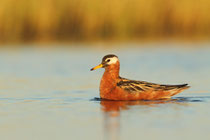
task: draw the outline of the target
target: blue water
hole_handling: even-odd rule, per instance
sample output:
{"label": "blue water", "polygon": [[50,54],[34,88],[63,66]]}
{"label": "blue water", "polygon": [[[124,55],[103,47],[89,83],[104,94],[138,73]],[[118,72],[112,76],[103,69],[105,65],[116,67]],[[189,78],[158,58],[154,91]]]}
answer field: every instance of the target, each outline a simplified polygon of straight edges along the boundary
{"label": "blue water", "polygon": [[[206,43],[189,44],[185,43],[180,44],[176,43],[151,43],[149,44],[103,45],[80,45],[52,46],[47,46],[47,48],[26,45],[18,49],[0,49],[0,135],[1,140],[9,140],[13,139],[18,140],[44,140],[49,139],[53,140],[68,139],[85,139],[90,140],[94,139],[109,140],[124,140],[131,139],[135,140],[144,139],[168,140],[187,139],[195,140],[199,139],[206,140],[210,140],[210,113],[209,109],[210,105],[210,44]],[[99,85],[100,79],[103,73],[103,68],[90,73],[90,68],[99,64],[103,56],[110,53],[114,53],[119,57],[121,64],[121,76],[129,79],[140,80],[164,84],[177,84],[188,83],[191,88],[175,96],[172,100],[160,101],[139,101],[125,102],[101,101],[99,98]]]}

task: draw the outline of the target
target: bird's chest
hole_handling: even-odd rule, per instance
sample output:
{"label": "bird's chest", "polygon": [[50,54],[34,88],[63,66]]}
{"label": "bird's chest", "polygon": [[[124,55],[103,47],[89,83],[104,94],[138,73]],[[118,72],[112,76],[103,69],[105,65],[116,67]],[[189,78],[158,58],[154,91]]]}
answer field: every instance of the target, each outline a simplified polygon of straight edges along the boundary
{"label": "bird's chest", "polygon": [[107,98],[107,96],[111,96],[109,95],[113,94],[114,89],[115,89],[117,84],[116,79],[115,79],[110,75],[105,74],[104,76],[103,74],[103,76],[100,83],[100,94],[101,98]]}

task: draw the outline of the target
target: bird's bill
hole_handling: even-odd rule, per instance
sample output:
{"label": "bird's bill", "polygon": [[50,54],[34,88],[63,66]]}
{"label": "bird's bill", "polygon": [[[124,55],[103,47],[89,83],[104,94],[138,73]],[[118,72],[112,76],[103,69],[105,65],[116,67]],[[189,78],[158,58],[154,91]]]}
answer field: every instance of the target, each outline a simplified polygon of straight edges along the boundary
{"label": "bird's bill", "polygon": [[99,64],[99,65],[91,69],[91,71],[95,70],[99,68],[102,68],[103,66],[103,64]]}

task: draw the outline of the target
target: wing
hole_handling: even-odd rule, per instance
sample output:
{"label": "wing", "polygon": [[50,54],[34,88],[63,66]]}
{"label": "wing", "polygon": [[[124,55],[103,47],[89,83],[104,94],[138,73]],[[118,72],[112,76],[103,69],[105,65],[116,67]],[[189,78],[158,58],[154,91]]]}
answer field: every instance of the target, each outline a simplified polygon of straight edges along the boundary
{"label": "wing", "polygon": [[143,81],[139,81],[131,80],[125,78],[121,78],[120,76],[120,79],[118,83],[117,82],[117,86],[127,91],[133,93],[131,92],[136,92],[153,91],[159,91],[163,90],[166,91],[183,89],[188,88],[187,84],[177,85],[163,85],[152,83],[147,82]]}

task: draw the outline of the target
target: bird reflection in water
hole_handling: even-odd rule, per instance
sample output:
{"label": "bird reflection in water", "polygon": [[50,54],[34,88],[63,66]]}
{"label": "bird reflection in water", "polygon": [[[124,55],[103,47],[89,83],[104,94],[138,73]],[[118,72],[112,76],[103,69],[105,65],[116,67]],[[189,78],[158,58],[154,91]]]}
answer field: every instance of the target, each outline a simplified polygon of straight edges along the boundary
{"label": "bird reflection in water", "polygon": [[183,102],[180,102],[180,99],[167,99],[165,100],[148,101],[119,101],[105,100],[101,100],[100,102],[101,106],[101,110],[107,114],[109,114],[110,117],[115,117],[119,116],[121,111],[125,110],[129,110],[132,106],[136,106],[140,105],[143,106],[154,107],[158,105],[159,104],[175,103],[176,104],[183,104]]}
{"label": "bird reflection in water", "polygon": [[171,103],[180,104],[184,105],[186,103],[182,102],[179,102],[178,99],[170,99],[166,100],[150,101],[120,101],[102,100],[100,101],[101,107],[102,113],[103,111],[104,121],[104,139],[107,140],[119,140],[120,138],[120,113],[123,111],[127,111],[133,107],[131,106],[140,106],[155,107],[159,105],[160,104],[164,104]]}

